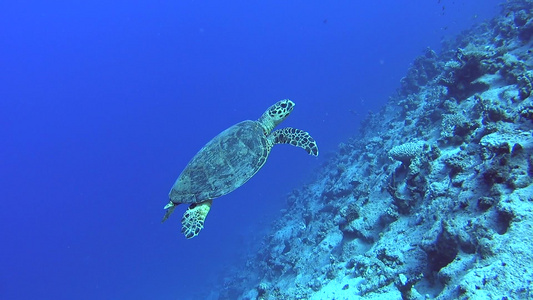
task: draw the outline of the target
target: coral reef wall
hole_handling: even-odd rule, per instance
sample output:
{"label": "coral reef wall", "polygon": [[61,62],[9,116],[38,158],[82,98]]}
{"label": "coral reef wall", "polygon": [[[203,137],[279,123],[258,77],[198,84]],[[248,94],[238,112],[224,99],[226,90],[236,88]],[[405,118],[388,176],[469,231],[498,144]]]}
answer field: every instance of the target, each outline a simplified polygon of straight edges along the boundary
{"label": "coral reef wall", "polygon": [[363,124],[360,135],[341,145],[335,157],[320,169],[316,181],[288,195],[287,206],[256,254],[241,268],[225,279],[217,297],[224,299],[533,299],[533,52],[533,1],[507,1],[502,8],[502,14],[490,22],[482,24],[447,43],[439,55],[430,49],[414,61],[398,92],[378,114],[370,115]]}

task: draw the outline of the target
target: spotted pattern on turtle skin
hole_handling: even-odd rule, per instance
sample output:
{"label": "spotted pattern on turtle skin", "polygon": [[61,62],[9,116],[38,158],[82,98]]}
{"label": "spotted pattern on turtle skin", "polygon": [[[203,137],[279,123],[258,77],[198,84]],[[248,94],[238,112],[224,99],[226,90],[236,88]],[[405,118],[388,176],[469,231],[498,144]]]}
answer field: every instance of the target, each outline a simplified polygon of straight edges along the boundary
{"label": "spotted pattern on turtle skin", "polygon": [[182,228],[181,232],[184,234],[187,239],[197,236],[203,227],[205,219],[211,207],[212,201],[208,200],[200,203],[195,203],[191,204],[185,212],[181,220],[182,224]]}
{"label": "spotted pattern on turtle skin", "polygon": [[289,100],[283,100],[278,103],[269,109],[268,112],[271,117],[276,117],[281,119],[285,119],[291,112],[293,108],[294,104]]}
{"label": "spotted pattern on turtle skin", "polygon": [[286,118],[288,117],[294,108],[295,104],[290,99],[285,99],[279,101],[268,108],[267,111],[256,121],[263,126],[265,136],[270,135],[273,129]]}
{"label": "spotted pattern on turtle skin", "polygon": [[309,133],[299,129],[288,127],[281,129],[277,130],[272,133],[274,137],[274,144],[288,144],[302,148],[309,154],[314,156],[318,156],[318,147],[315,140],[311,137]]}

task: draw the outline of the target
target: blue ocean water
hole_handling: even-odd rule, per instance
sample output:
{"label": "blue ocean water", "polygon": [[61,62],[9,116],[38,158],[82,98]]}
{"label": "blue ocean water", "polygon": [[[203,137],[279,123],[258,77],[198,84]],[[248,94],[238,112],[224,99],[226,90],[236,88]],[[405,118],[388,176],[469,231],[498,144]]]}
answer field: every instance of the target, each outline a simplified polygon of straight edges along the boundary
{"label": "blue ocean water", "polygon": [[[354,135],[368,111],[377,111],[397,88],[411,61],[427,47],[438,50],[441,41],[496,14],[500,0],[458,1],[377,1],[168,1],[66,2],[16,1],[0,4],[0,200],[0,299],[185,299],[209,287],[208,281],[219,280],[222,273],[250,251],[265,229],[284,205],[286,193],[312,179],[313,174],[341,142]],[[184,205],[165,224],[160,223],[171,185],[192,156],[213,136],[241,120],[258,118],[273,102],[290,97],[297,107],[283,125],[308,130],[319,143],[321,155],[315,159],[299,149],[284,145],[276,146],[264,168],[240,189],[215,201],[202,233],[190,241],[181,236],[179,222]]]}

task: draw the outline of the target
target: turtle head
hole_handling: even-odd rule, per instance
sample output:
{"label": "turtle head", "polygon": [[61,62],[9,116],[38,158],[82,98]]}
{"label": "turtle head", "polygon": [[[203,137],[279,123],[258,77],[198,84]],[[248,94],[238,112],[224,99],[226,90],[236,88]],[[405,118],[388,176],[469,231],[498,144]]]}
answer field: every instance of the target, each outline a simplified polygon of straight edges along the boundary
{"label": "turtle head", "polygon": [[265,113],[260,117],[258,121],[265,129],[265,134],[269,134],[274,128],[286,118],[287,118],[292,111],[295,105],[290,99],[285,99],[280,101],[269,107]]}

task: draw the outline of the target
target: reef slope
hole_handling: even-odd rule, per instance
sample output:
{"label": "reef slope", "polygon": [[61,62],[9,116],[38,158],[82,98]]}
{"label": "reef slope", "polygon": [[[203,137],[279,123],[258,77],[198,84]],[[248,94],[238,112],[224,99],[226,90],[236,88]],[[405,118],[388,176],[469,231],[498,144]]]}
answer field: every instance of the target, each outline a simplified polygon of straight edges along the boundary
{"label": "reef slope", "polygon": [[533,1],[507,1],[500,16],[469,31],[444,45],[440,55],[429,49],[412,64],[397,93],[378,114],[369,115],[357,136],[340,146],[338,154],[319,170],[316,181],[292,192],[288,197],[287,206],[258,251],[240,268],[224,279],[217,296],[222,299],[359,299],[530,299],[533,295],[533,100],[533,54]]}

